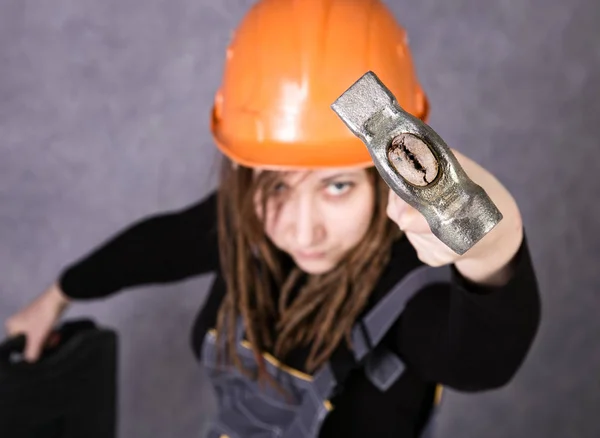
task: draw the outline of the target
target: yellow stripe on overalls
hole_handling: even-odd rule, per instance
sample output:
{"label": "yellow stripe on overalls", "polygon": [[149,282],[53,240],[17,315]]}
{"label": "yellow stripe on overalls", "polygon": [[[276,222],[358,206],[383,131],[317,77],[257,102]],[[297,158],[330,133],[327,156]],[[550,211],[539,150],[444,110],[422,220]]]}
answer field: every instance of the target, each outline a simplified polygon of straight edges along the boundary
{"label": "yellow stripe on overalls", "polygon": [[443,391],[443,386],[438,384],[439,385],[436,385],[434,400],[434,405],[439,405],[442,399]]}

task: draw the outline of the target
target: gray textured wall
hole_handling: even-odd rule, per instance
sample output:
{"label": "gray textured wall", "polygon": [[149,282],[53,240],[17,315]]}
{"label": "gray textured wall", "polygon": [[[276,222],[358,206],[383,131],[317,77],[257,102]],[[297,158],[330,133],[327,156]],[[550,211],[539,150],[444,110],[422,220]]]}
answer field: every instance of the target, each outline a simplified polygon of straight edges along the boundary
{"label": "gray textured wall", "polygon": [[[222,70],[223,53],[231,31],[252,1],[164,0],[57,0],[53,1],[1,0],[0,5],[0,321],[5,319],[51,283],[59,269],[129,222],[150,213],[183,206],[203,196],[216,182],[211,165],[216,156],[208,132],[208,110]],[[600,220],[599,142],[600,4],[596,1],[500,0],[410,1],[395,1],[391,7],[409,31],[416,65],[432,104],[431,125],[454,147],[466,153],[494,172],[513,192],[522,208],[543,295],[544,319],[537,341],[518,377],[505,389],[478,395],[449,394],[442,421],[442,437],[600,437],[599,321],[598,314],[600,245],[596,228]],[[91,315],[119,329],[122,335],[121,384],[121,437],[194,437],[212,411],[212,395],[188,347],[190,323],[204,298],[208,277],[163,287],[137,289],[108,300],[74,307],[68,315]]]}

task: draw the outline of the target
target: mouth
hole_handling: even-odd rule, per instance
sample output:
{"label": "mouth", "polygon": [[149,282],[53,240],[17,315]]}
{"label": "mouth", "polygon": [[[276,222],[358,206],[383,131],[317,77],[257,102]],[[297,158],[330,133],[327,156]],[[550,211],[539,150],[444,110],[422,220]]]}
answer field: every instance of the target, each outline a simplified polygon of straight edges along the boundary
{"label": "mouth", "polygon": [[306,260],[316,260],[324,258],[327,252],[323,251],[318,252],[316,251],[297,251],[293,254],[299,259]]}

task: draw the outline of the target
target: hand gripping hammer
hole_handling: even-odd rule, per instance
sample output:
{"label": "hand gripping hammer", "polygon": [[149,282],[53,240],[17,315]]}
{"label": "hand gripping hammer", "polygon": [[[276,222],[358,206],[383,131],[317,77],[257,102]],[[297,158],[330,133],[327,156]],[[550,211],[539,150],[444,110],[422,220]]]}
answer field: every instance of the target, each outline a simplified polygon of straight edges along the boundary
{"label": "hand gripping hammer", "polygon": [[393,95],[374,73],[369,71],[360,78],[330,106],[346,125],[366,146],[381,177],[398,196],[421,213],[427,221],[433,234],[458,255],[463,255],[502,220],[502,214],[483,189],[469,178],[447,145],[431,127],[402,109]]}

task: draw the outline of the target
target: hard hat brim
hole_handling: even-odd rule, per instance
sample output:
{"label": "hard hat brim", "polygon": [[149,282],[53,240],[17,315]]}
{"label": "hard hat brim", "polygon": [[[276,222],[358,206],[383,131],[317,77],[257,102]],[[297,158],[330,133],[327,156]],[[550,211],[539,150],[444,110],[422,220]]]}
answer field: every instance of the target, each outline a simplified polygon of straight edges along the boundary
{"label": "hard hat brim", "polygon": [[295,143],[257,142],[249,142],[242,145],[236,144],[235,148],[229,147],[227,143],[219,138],[217,134],[213,134],[213,138],[218,149],[231,160],[243,166],[268,170],[289,170],[335,168],[366,168],[375,165],[365,145],[363,153],[357,152],[356,146],[350,147],[346,141],[335,144],[318,145]]}

